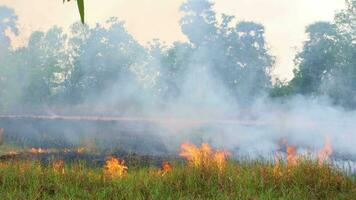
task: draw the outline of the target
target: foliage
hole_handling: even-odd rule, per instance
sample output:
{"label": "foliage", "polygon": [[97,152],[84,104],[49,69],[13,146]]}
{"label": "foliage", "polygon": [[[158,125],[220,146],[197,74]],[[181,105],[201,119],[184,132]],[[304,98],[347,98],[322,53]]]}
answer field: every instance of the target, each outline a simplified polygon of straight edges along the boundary
{"label": "foliage", "polygon": [[52,106],[70,105],[100,102],[104,104],[125,107],[133,105],[139,109],[149,104],[158,106],[171,103],[183,102],[194,107],[207,104],[205,108],[214,107],[223,103],[239,104],[245,107],[268,92],[272,97],[288,96],[299,94],[310,96],[328,96],[334,103],[352,108],[356,108],[355,27],[355,0],[347,1],[346,8],[337,13],[333,22],[317,22],[307,27],[308,40],[304,44],[303,49],[295,56],[294,78],[289,82],[275,81],[273,85],[271,73],[274,65],[274,57],[270,55],[265,39],[265,30],[263,25],[245,21],[235,22],[234,16],[218,15],[214,11],[212,2],[208,0],[187,0],[180,8],[183,13],[180,23],[182,31],[187,36],[188,42],[176,42],[168,46],[157,39],[145,46],[140,44],[126,31],[124,23],[115,18],[111,18],[105,23],[91,27],[80,24],[73,24],[70,33],[66,34],[56,26],[45,32],[35,32],[31,34],[28,45],[15,50],[11,48],[8,31],[17,34],[17,17],[11,9],[0,6],[0,59],[0,106],[2,110],[10,110],[15,107]]}
{"label": "foliage", "polygon": [[274,63],[274,58],[269,55],[264,38],[264,26],[251,22],[241,22],[234,24],[232,22],[234,16],[222,15],[222,22],[218,24],[218,19],[212,7],[213,5],[210,1],[204,0],[190,0],[182,5],[181,10],[186,14],[181,20],[182,31],[189,39],[193,47],[193,65],[200,65],[203,71],[207,71],[217,76],[218,81],[223,83],[227,89],[230,96],[234,97],[241,103],[252,100],[262,92],[267,90],[272,86],[271,81],[270,72]]}
{"label": "foliage", "polygon": [[0,166],[0,195],[5,199],[126,199],[353,199],[356,192],[356,186],[355,179],[344,175],[328,166],[320,166],[316,163],[308,161],[292,167],[283,165],[276,169],[274,165],[261,162],[242,162],[238,163],[231,161],[223,172],[203,170],[199,168],[193,168],[188,165],[173,165],[172,170],[162,176],[156,167],[144,168],[130,169],[124,177],[114,179],[106,177],[101,166],[91,167],[82,162],[71,164],[65,164],[59,161],[55,161],[46,166],[42,165],[37,162],[25,161],[1,161]]}
{"label": "foliage", "polygon": [[[27,46],[13,51],[9,51],[8,66],[0,67],[4,72],[4,86],[1,105],[9,109],[20,105],[26,107],[50,105],[93,103],[98,102],[117,105],[134,104],[140,104],[150,102],[156,104],[186,99],[187,90],[196,89],[201,91],[197,97],[201,100],[217,91],[234,101],[241,102],[245,99],[253,99],[272,86],[269,72],[273,64],[273,58],[268,53],[264,38],[264,26],[250,22],[243,22],[231,24],[233,17],[224,14],[222,23],[218,23],[216,14],[212,8],[213,4],[206,0],[192,0],[185,2],[180,8],[185,14],[181,20],[182,30],[190,40],[186,42],[176,42],[170,46],[166,46],[158,40],[154,41],[148,46],[142,46],[125,30],[124,23],[113,17],[106,22],[91,28],[86,25],[73,24],[69,34],[64,34],[61,28],[55,27],[46,32],[33,32]],[[214,89],[210,85],[222,85],[226,92],[218,88]],[[202,82],[214,80],[208,85]],[[12,17],[14,25],[17,17]],[[200,77],[199,81],[195,77]]]}
{"label": "foliage", "polygon": [[304,44],[303,50],[297,54],[295,61],[297,67],[294,72],[294,78],[290,81],[289,86],[293,92],[306,95],[317,96],[323,95],[331,98],[334,103],[347,107],[356,108],[356,70],[356,47],[355,34],[356,4],[355,0],[346,1],[346,9],[343,10],[336,14],[334,22],[317,22],[307,27],[306,31],[309,38]]}

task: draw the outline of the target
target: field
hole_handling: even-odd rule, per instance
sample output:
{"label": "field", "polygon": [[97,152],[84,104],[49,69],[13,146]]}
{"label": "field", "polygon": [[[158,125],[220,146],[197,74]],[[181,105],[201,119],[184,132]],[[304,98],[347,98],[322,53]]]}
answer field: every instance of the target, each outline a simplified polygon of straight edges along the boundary
{"label": "field", "polygon": [[333,168],[327,163],[322,163],[305,158],[282,160],[272,163],[260,161],[236,161],[228,159],[228,153],[223,151],[215,151],[207,145],[199,147],[185,145],[180,155],[187,159],[183,162],[176,160],[163,161],[161,166],[135,164],[131,161],[125,162],[115,157],[109,157],[104,164],[93,165],[80,160],[69,162],[59,159],[53,159],[46,164],[39,161],[22,159],[21,160],[11,159],[0,161],[0,196],[4,199],[252,199],[356,199],[356,178]]}

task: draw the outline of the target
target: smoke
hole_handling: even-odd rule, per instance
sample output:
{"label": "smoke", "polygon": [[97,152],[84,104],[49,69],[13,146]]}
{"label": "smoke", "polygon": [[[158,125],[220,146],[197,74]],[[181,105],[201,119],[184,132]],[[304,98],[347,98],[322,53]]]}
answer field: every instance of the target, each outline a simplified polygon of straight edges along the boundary
{"label": "smoke", "polygon": [[[209,22],[206,34],[200,30],[207,39],[192,33],[200,45],[189,43],[182,45],[176,43],[170,46],[144,46],[137,43],[131,35],[127,33],[122,22],[112,19],[106,25],[101,25],[81,31],[76,29],[67,35],[59,31],[40,39],[40,44],[53,44],[49,42],[61,38],[60,44],[71,46],[60,50],[48,46],[28,44],[32,49],[23,49],[12,52],[18,60],[9,62],[18,71],[1,74],[0,78],[6,76],[6,80],[0,80],[4,89],[10,85],[16,85],[22,73],[27,73],[19,89],[10,91],[17,94],[18,99],[28,94],[31,100],[26,102],[26,111],[32,114],[36,112],[48,115],[87,115],[98,116],[98,120],[41,120],[26,119],[15,122],[5,118],[0,118],[0,126],[5,128],[5,133],[10,134],[9,138],[19,137],[26,138],[22,142],[35,146],[54,145],[83,145],[83,140],[89,139],[104,149],[122,148],[123,150],[154,154],[175,153],[182,141],[191,141],[196,143],[207,142],[216,147],[226,149],[239,155],[260,156],[267,156],[282,148],[280,142],[284,139],[302,151],[309,149],[320,149],[324,144],[324,138],[330,137],[334,151],[344,155],[356,155],[355,132],[356,111],[349,110],[333,105],[327,97],[315,97],[293,96],[283,99],[276,99],[268,97],[268,89],[271,85],[271,76],[265,73],[271,69],[272,57],[268,53],[263,36],[264,30],[262,26],[244,22],[236,30],[226,25],[217,28],[217,21]],[[51,73],[50,66],[55,66],[63,77],[58,81]],[[203,9],[199,8],[199,2],[194,2],[194,6],[205,12],[210,5],[205,4]],[[117,118],[108,121],[102,120],[101,116],[116,116]],[[35,95],[43,95],[43,101],[33,102]],[[49,75],[45,81],[37,81],[38,75]],[[16,99],[15,106],[23,106],[23,101]],[[192,31],[186,21],[184,25],[187,32]],[[36,55],[31,51],[34,47],[41,55]],[[204,18],[199,17],[199,23],[204,23]],[[61,55],[48,57],[53,52]],[[3,96],[1,101],[12,100]],[[22,70],[27,67],[33,69],[37,72],[29,70]],[[46,140],[43,133],[47,136],[53,139]],[[39,93],[41,88],[48,93]],[[43,89],[44,84],[51,87]],[[8,91],[0,94],[8,95]],[[0,68],[5,69],[1,64]]]}

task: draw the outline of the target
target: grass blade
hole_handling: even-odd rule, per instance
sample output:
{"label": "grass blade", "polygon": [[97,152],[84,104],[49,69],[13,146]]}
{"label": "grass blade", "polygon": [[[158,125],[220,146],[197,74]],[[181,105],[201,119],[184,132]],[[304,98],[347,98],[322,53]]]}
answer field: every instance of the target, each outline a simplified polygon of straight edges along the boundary
{"label": "grass blade", "polygon": [[77,3],[80,15],[81,21],[84,25],[84,18],[85,14],[84,9],[84,0],[77,0]]}

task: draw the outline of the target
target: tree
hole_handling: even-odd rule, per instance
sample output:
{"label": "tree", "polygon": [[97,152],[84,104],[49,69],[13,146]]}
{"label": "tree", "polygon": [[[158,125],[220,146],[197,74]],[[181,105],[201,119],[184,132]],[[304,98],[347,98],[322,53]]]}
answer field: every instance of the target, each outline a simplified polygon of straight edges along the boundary
{"label": "tree", "polygon": [[356,34],[355,30],[356,8],[356,0],[346,1],[346,8],[340,12],[336,14],[334,23],[322,22],[315,23],[307,27],[308,39],[304,44],[303,50],[298,53],[295,60],[297,67],[294,72],[295,76],[289,84],[293,93],[316,96],[323,95],[330,97],[334,103],[348,107],[356,108],[356,43],[355,39]]}
{"label": "tree", "polygon": [[[28,46],[18,49],[11,54],[13,75],[8,79],[9,88],[13,88],[12,93],[18,94],[17,101],[18,103],[26,105],[46,105],[50,104],[54,97],[57,95],[60,84],[64,81],[64,75],[68,60],[65,47],[67,37],[63,32],[61,28],[53,27],[46,32],[40,32],[38,31],[31,34],[29,41]],[[16,90],[12,87],[16,86]]]}
{"label": "tree", "polygon": [[159,66],[160,66],[158,79],[155,87],[159,97],[163,99],[164,101],[168,100],[172,100],[178,98],[181,93],[182,87],[182,83],[187,74],[189,65],[191,61],[192,49],[191,45],[185,43],[179,42],[175,42],[170,48],[166,49],[161,47],[155,55],[160,57]]}
{"label": "tree", "polygon": [[317,22],[307,27],[306,31],[309,38],[304,44],[303,50],[296,56],[295,62],[298,67],[298,69],[294,71],[294,76],[295,76],[291,82],[295,91],[295,92],[303,94],[313,94],[317,95],[320,94],[320,87],[323,81],[337,66],[335,65],[339,49],[337,45],[338,35],[335,25],[327,22]]}
{"label": "tree", "polygon": [[5,105],[10,103],[11,101],[9,98],[10,92],[7,87],[7,80],[8,80],[12,70],[10,66],[11,44],[10,39],[6,32],[8,30],[14,34],[16,35],[18,34],[17,21],[17,17],[13,10],[9,8],[2,6],[0,6],[0,61],[1,59],[0,66],[0,108]]}
{"label": "tree", "polygon": [[104,26],[98,24],[95,28],[91,29],[78,26],[74,26],[72,30],[74,36],[70,41],[73,58],[73,67],[65,83],[67,99],[71,102],[81,102],[86,99],[94,99],[111,87],[118,86],[122,87],[131,83],[135,78],[135,73],[130,68],[145,57],[145,49],[135,41],[131,35],[127,33],[122,23],[115,18],[108,20],[106,25]]}
{"label": "tree", "polygon": [[217,33],[215,13],[212,9],[213,3],[209,0],[187,0],[187,2],[183,3],[180,8],[185,14],[180,21],[181,25],[182,32],[187,36],[189,40],[193,45],[198,46],[202,45],[204,42],[213,40]]}
{"label": "tree", "polygon": [[17,34],[18,34],[18,29],[16,24],[17,20],[17,17],[12,9],[2,6],[0,6],[0,58],[4,58],[4,55],[9,52],[10,48],[10,39],[8,35],[6,34],[6,30],[10,30],[12,33]]}
{"label": "tree", "polygon": [[182,30],[189,40],[193,48],[191,59],[191,65],[195,67],[199,67],[201,72],[208,71],[216,77],[212,77],[219,83],[222,83],[228,91],[229,95],[235,98],[241,103],[247,100],[249,102],[272,86],[269,72],[270,72],[274,63],[274,59],[268,52],[264,37],[264,26],[251,22],[240,22],[236,24],[232,24],[233,16],[222,15],[221,23],[218,22],[216,15],[213,9],[213,3],[208,0],[189,0],[182,5],[181,9],[185,14],[181,21]]}

